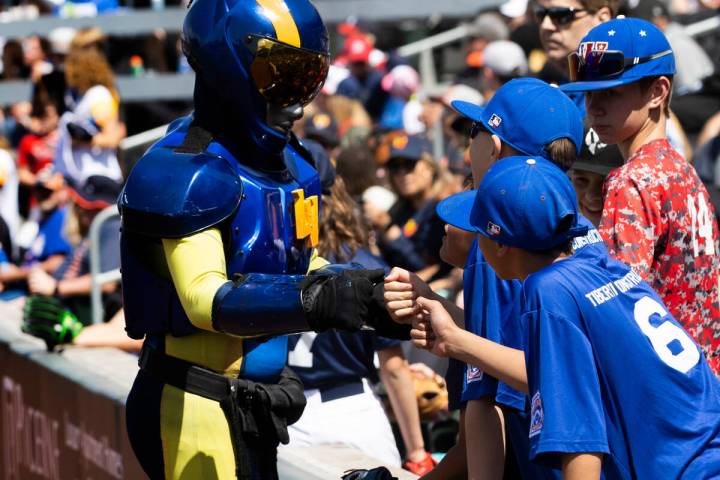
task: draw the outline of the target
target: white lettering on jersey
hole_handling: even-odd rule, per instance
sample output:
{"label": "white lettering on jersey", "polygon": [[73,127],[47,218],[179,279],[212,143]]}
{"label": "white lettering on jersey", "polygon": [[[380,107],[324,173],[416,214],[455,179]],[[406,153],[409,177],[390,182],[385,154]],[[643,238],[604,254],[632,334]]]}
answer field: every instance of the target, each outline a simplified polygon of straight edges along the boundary
{"label": "white lettering on jersey", "polygon": [[709,209],[704,197],[701,193],[697,198],[697,203],[692,195],[687,195],[687,204],[691,219],[691,223],[692,241],[694,256],[697,257],[702,254],[711,255],[715,255],[715,250],[713,238],[713,225]]}
{"label": "white lettering on jersey", "polygon": [[594,245],[592,244],[602,243],[603,241],[599,233],[596,229],[589,229],[586,235],[573,238],[572,245],[573,251],[576,251],[588,245]]}
{"label": "white lettering on jersey", "polygon": [[619,295],[625,293],[642,282],[642,278],[637,273],[632,270],[630,270],[626,275],[619,279],[608,283],[586,294],[585,297],[591,302],[594,307],[598,307],[604,303],[615,298]]}
{"label": "white lettering on jersey", "polygon": [[306,332],[301,334],[295,348],[288,353],[288,365],[292,366],[309,368],[313,367],[313,355],[311,351],[312,346],[318,333],[312,332]]}

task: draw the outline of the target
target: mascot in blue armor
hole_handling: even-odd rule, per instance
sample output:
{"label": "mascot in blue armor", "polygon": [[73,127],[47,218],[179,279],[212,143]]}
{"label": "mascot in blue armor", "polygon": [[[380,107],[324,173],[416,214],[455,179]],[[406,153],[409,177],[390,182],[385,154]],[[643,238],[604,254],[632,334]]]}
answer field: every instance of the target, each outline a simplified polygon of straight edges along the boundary
{"label": "mascot in blue armor", "polygon": [[277,479],[276,446],[287,441],[287,425],[298,419],[305,404],[300,380],[286,367],[286,333],[334,328],[356,331],[382,314],[382,271],[357,270],[331,265],[316,257],[320,185],[311,157],[290,131],[292,126],[321,87],[328,70],[328,41],[325,26],[309,0],[195,0],[186,15],[182,47],[196,73],[193,113],[172,123],[166,135],[148,150],[133,168],[119,201],[122,218],[122,280],[127,331],[132,338],[146,338],[139,362],[141,367],[127,401],[127,424],[131,445],[150,478],[211,478]]}

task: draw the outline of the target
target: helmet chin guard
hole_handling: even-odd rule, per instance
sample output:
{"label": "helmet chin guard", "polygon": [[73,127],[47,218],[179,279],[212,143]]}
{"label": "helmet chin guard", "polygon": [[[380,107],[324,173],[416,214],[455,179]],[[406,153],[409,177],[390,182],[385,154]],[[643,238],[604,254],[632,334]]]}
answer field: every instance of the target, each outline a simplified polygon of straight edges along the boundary
{"label": "helmet chin guard", "polygon": [[223,135],[251,141],[263,152],[273,155],[280,154],[287,144],[287,137],[267,124],[268,104],[284,107],[296,103],[304,106],[317,95],[327,74],[329,53],[327,31],[315,7],[307,0],[195,0],[187,13],[183,28],[183,50],[203,87],[196,88],[195,101],[197,111],[208,111],[220,116],[213,123],[220,126]]}

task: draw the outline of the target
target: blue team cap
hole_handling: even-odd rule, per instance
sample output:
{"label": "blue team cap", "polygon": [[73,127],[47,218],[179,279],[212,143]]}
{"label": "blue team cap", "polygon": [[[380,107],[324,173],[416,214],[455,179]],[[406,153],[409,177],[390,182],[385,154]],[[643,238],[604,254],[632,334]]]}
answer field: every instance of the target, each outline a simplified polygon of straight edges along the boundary
{"label": "blue team cap", "polygon": [[438,205],[437,212],[445,222],[464,230],[477,232],[499,243],[532,251],[548,250],[559,246],[573,238],[587,233],[587,227],[578,225],[578,207],[575,192],[568,176],[548,160],[537,157],[516,156],[500,160],[489,169],[477,190],[463,192],[447,198]]}
{"label": "blue team cap", "polygon": [[556,87],[535,78],[520,78],[509,81],[496,92],[487,104],[482,107],[465,101],[454,101],[450,104],[460,114],[476,122],[475,128],[480,126],[490,133],[496,135],[505,143],[526,155],[537,156],[546,156],[545,147],[551,142],[560,138],[567,137],[574,143],[579,154],[582,141],[583,127],[581,114],[572,100]]}
{"label": "blue team cap", "polygon": [[582,40],[576,52],[571,53],[568,57],[571,82],[560,87],[564,92],[577,92],[608,89],[635,82],[644,77],[675,74],[675,61],[672,49],[665,35],[650,22],[636,18],[622,18],[608,21],[593,28]]}

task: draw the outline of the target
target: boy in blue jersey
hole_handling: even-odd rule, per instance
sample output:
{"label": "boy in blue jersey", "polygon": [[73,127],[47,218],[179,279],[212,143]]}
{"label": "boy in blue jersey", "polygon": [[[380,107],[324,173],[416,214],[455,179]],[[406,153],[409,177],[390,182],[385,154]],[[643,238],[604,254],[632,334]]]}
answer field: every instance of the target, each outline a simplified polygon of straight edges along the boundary
{"label": "boy in blue jersey", "polygon": [[524,353],[473,337],[458,328],[438,302],[421,298],[417,300],[424,313],[415,322],[411,334],[417,344],[441,355],[457,356],[471,362],[476,354],[493,359],[503,377],[522,390],[526,381],[531,400],[530,457],[536,462],[561,466],[564,479],[608,478],[701,479],[720,477],[720,387],[696,344],[669,313],[658,295],[629,267],[593,249],[571,255],[573,239],[587,234],[587,227],[579,224],[577,201],[568,177],[542,158],[514,157],[499,162],[488,171],[477,192],[464,192],[453,197],[453,209],[443,218],[459,228],[478,233],[478,243],[484,257],[501,278],[522,280],[521,319],[524,330]]}
{"label": "boy in blue jersey", "polygon": [[[476,187],[490,166],[508,156],[521,154],[545,156],[566,171],[573,163],[581,145],[582,125],[580,114],[570,99],[557,89],[539,80],[525,78],[511,81],[499,89],[484,108],[465,102],[453,102],[453,108],[474,122],[470,152],[473,177]],[[525,395],[497,379],[487,365],[481,363],[466,367],[462,400],[468,403],[466,425],[469,475],[487,478],[501,478],[503,473],[503,421],[524,478],[553,478],[560,474],[549,469],[538,468],[528,463],[527,418]],[[450,302],[442,302],[460,325],[464,322],[468,331],[497,343],[522,350],[522,332],[518,318],[520,282],[499,280],[474,244],[464,270],[465,313]],[[406,272],[396,269],[386,279],[385,292],[388,309],[398,319],[407,318],[416,312],[415,297],[433,295],[428,287]],[[578,249],[589,246],[605,250],[594,227],[586,239],[578,243]],[[439,204],[438,213],[442,216],[448,201]],[[583,218],[583,222],[591,228],[590,222]]]}

